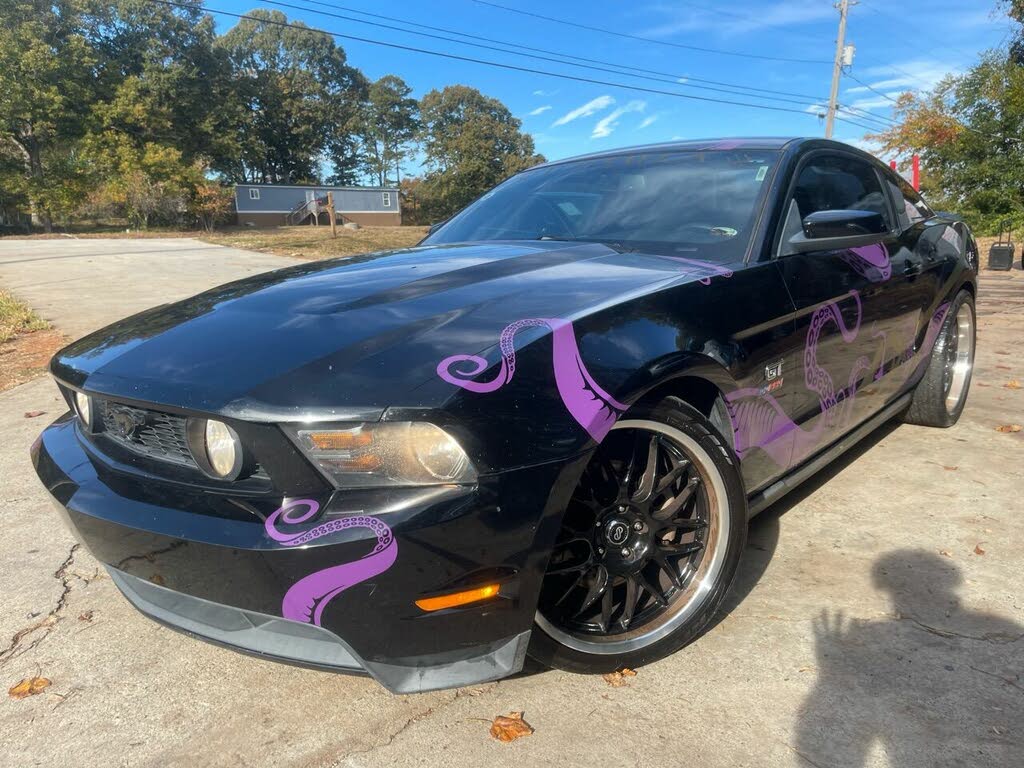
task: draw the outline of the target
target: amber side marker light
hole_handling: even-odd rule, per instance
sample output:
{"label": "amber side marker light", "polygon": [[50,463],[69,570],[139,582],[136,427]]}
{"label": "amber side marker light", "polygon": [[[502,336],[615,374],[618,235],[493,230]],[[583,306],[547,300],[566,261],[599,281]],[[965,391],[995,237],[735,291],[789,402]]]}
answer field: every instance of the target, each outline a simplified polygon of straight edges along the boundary
{"label": "amber side marker light", "polygon": [[491,584],[479,588],[435,597],[420,599],[415,601],[416,605],[424,611],[431,612],[464,605],[488,599],[498,595],[500,588],[500,584]]}

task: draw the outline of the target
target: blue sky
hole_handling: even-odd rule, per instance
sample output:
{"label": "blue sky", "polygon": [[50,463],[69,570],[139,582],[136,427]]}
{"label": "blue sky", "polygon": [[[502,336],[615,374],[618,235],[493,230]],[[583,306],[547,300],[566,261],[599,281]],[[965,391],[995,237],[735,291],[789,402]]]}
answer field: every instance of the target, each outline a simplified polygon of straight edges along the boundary
{"label": "blue sky", "polygon": [[[813,96],[828,97],[831,63],[795,63],[700,52],[670,45],[694,46],[784,58],[832,61],[838,14],[830,0],[740,0],[725,5],[712,0],[639,0],[629,3],[586,0],[494,0],[506,6],[660,41],[653,43],[574,28],[488,6],[471,0],[395,1],[389,4],[352,0],[314,5],[301,0],[282,0],[307,9],[279,8],[289,16],[325,30],[549,71],[698,96],[751,102],[796,110],[792,114],[693,100],[494,68],[340,39],[352,63],[373,79],[393,72],[408,82],[417,96],[455,82],[471,86],[504,102],[534,137],[539,151],[552,159],[610,148],[682,138],[751,135],[824,135]],[[857,49],[852,75],[891,98],[903,90],[930,88],[946,73],[964,71],[982,50],[1007,43],[1011,22],[993,12],[994,0],[865,0],[851,9],[847,38]],[[669,82],[653,82],[441,41],[321,15],[322,11],[356,17],[347,8],[538,48],[657,71]],[[844,80],[839,102],[886,117],[891,114],[888,100],[848,78]],[[698,89],[699,78],[795,94],[791,103]],[[243,0],[205,0],[208,8],[242,13],[272,4]],[[838,122],[835,137],[863,146],[864,128]],[[218,16],[220,30],[235,22]],[[378,23],[392,24],[386,20],[361,17]]]}

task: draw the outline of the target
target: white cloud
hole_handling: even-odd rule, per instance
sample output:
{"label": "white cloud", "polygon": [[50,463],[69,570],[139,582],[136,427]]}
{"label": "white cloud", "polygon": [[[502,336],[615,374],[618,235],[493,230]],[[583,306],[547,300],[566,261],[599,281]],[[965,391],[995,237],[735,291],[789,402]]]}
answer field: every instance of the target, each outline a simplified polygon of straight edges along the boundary
{"label": "white cloud", "polygon": [[682,8],[670,3],[659,4],[648,10],[662,15],[665,21],[636,33],[642,36],[663,38],[694,31],[712,31],[721,35],[735,35],[754,32],[770,27],[793,27],[835,18],[835,12],[830,3],[823,3],[816,0],[780,0],[774,3],[765,3],[756,5],[756,13],[731,12],[720,8]]}
{"label": "white cloud", "polygon": [[597,112],[605,109],[615,103],[615,99],[608,95],[603,95],[594,99],[567,113],[554,122],[552,127],[564,125],[579,118],[589,116]]}
{"label": "white cloud", "polygon": [[528,113],[529,116],[536,116],[540,115],[545,112],[552,109],[552,105],[543,105],[533,110]]}
{"label": "white cloud", "polygon": [[658,115],[651,115],[643,119],[643,120],[638,126],[638,130],[648,127],[654,123],[658,119]]}
{"label": "white cloud", "polygon": [[891,108],[894,102],[901,93],[900,91],[894,91],[881,95],[877,95],[855,100],[849,103],[844,104],[844,106],[855,109],[862,109]]}
{"label": "white cloud", "polygon": [[592,131],[591,139],[604,138],[610,135],[617,126],[618,121],[623,115],[633,112],[642,112],[646,107],[646,102],[639,100],[629,101],[625,106],[616,109],[596,123]]}
{"label": "white cloud", "polygon": [[947,75],[960,73],[960,69],[952,68],[948,63],[932,60],[913,60],[893,65],[883,65],[866,68],[857,74],[863,79],[871,79],[868,85],[877,90],[930,90]]}

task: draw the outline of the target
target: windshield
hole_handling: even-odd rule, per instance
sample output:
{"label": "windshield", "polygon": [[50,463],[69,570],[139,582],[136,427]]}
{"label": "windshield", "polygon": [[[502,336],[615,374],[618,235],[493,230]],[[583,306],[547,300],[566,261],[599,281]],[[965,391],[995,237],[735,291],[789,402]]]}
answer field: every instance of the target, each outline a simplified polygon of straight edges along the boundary
{"label": "windshield", "polygon": [[542,167],[519,174],[484,195],[427,238],[425,244],[499,240],[558,240],[606,243],[615,248],[662,254],[691,253],[707,260],[732,260],[744,257],[762,198],[762,188],[780,153],[760,150],[674,151],[612,156]]}

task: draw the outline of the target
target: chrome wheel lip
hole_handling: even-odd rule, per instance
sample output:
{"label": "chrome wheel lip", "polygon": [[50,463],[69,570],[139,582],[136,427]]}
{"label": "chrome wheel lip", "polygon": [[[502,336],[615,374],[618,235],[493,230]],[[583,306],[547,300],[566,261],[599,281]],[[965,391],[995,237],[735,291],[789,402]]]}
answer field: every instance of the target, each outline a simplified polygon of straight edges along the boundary
{"label": "chrome wheel lip", "polygon": [[973,367],[975,339],[973,309],[969,303],[964,303],[959,308],[950,328],[950,334],[946,341],[947,347],[944,375],[945,389],[945,408],[950,415],[955,414],[965,398]]}
{"label": "chrome wheel lip", "polygon": [[656,421],[637,419],[627,419],[616,424],[613,429],[641,429],[657,433],[675,442],[682,447],[701,476],[708,496],[709,516],[706,550],[696,572],[682,591],[674,596],[668,611],[656,620],[650,628],[640,626],[635,632],[603,638],[598,636],[582,637],[555,626],[538,610],[535,617],[536,624],[552,638],[571,649],[597,655],[611,655],[624,653],[644,648],[666,637],[693,617],[705,603],[724,569],[729,540],[732,511],[723,479],[707,451],[694,439],[680,430]]}

